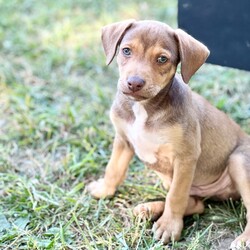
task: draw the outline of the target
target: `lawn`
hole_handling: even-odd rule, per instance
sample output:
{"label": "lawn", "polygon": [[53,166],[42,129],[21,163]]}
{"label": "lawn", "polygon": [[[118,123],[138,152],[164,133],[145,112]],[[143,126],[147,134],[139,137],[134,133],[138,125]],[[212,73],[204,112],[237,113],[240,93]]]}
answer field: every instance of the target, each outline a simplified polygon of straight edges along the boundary
{"label": "lawn", "polygon": [[[140,221],[132,216],[132,208],[140,202],[164,197],[165,193],[158,178],[135,158],[132,163],[127,180],[119,189],[115,197],[109,200],[94,200],[85,191],[86,184],[102,175],[109,158],[114,133],[108,115],[112,99],[115,93],[118,73],[114,62],[110,67],[106,66],[100,38],[100,30],[103,25],[128,18],[145,19],[157,19],[177,28],[177,2],[173,0],[163,1],[151,0],[147,1],[83,0],[45,0],[41,1],[27,0],[0,0],[0,164],[0,249],[164,249],[227,249],[232,239],[243,230],[245,222],[245,210],[240,201],[236,202],[229,201],[221,203],[206,201],[206,209],[203,215],[196,215],[185,218],[185,227],[181,241],[170,244],[168,248],[153,240],[151,230],[152,224],[148,221]],[[211,103],[224,111],[241,125],[250,134],[250,73],[233,69],[210,65],[205,65],[191,80],[190,87],[208,99]]]}

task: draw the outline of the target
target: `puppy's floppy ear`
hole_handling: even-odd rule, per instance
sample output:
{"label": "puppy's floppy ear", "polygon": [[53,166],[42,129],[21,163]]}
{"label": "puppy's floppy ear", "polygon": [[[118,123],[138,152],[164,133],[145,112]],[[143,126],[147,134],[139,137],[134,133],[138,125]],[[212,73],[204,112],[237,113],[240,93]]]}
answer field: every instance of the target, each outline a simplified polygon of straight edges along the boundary
{"label": "puppy's floppy ear", "polygon": [[181,64],[181,73],[184,83],[188,83],[193,74],[197,71],[206,60],[210,53],[207,47],[197,40],[182,30],[181,29],[177,29],[176,31],[175,29],[175,35],[178,42],[178,46]]}
{"label": "puppy's floppy ear", "polygon": [[123,37],[127,29],[128,29],[132,26],[131,25],[136,21],[132,19],[128,20],[127,20],[120,22],[114,23],[103,27],[102,30],[102,42],[103,46],[106,56],[106,64],[109,65],[112,61],[115,56],[117,48]]}

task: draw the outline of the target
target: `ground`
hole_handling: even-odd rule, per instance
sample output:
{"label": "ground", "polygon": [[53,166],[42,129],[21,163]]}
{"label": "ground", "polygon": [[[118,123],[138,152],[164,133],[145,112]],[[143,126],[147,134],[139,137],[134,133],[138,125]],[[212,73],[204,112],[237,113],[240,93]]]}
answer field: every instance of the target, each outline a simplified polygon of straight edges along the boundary
{"label": "ground", "polygon": [[[109,157],[114,133],[108,117],[109,108],[116,89],[117,73],[115,63],[107,68],[100,40],[100,30],[103,25],[128,18],[161,20],[176,28],[176,11],[177,2],[173,0],[160,2],[155,0],[144,1],[86,0],[35,1],[31,0],[0,0],[0,163],[0,249],[169,249],[227,249],[233,238],[242,231],[245,223],[245,210],[241,201],[234,202],[228,201],[221,203],[206,201],[206,209],[204,214],[191,216],[185,219],[185,228],[180,242],[175,242],[166,247],[153,240],[151,230],[152,224],[148,221],[140,221],[132,216],[132,208],[140,202],[161,198],[166,195],[158,178],[137,159],[133,160],[127,179],[117,192],[115,197],[109,200],[95,200],[86,193],[85,187],[90,181],[102,176]],[[190,87],[198,92],[240,124],[244,130],[250,133],[250,73],[233,69],[210,65],[205,65],[190,81]]]}

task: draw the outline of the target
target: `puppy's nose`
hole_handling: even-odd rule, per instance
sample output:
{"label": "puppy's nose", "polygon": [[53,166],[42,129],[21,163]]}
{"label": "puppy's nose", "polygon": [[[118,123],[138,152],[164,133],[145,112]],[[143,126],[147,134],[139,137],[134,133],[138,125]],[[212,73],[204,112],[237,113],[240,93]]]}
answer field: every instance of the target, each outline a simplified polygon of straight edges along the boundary
{"label": "puppy's nose", "polygon": [[145,85],[145,81],[141,78],[137,76],[131,76],[133,77],[129,77],[127,80],[127,82],[129,90],[133,91],[131,92],[136,92],[140,90]]}

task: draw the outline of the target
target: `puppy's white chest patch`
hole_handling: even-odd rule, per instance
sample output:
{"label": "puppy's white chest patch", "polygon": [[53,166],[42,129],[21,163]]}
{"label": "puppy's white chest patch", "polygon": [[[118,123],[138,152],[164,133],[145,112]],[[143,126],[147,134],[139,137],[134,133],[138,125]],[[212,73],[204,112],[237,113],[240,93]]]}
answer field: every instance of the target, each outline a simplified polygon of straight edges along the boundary
{"label": "puppy's white chest patch", "polygon": [[157,136],[152,132],[146,130],[145,126],[146,120],[147,122],[148,115],[144,107],[139,103],[135,103],[133,107],[133,111],[135,116],[135,120],[134,123],[128,125],[126,133],[128,139],[133,146],[136,154],[143,161],[152,164],[156,163],[157,161],[155,154],[158,151],[159,145],[156,140],[155,136]]}

